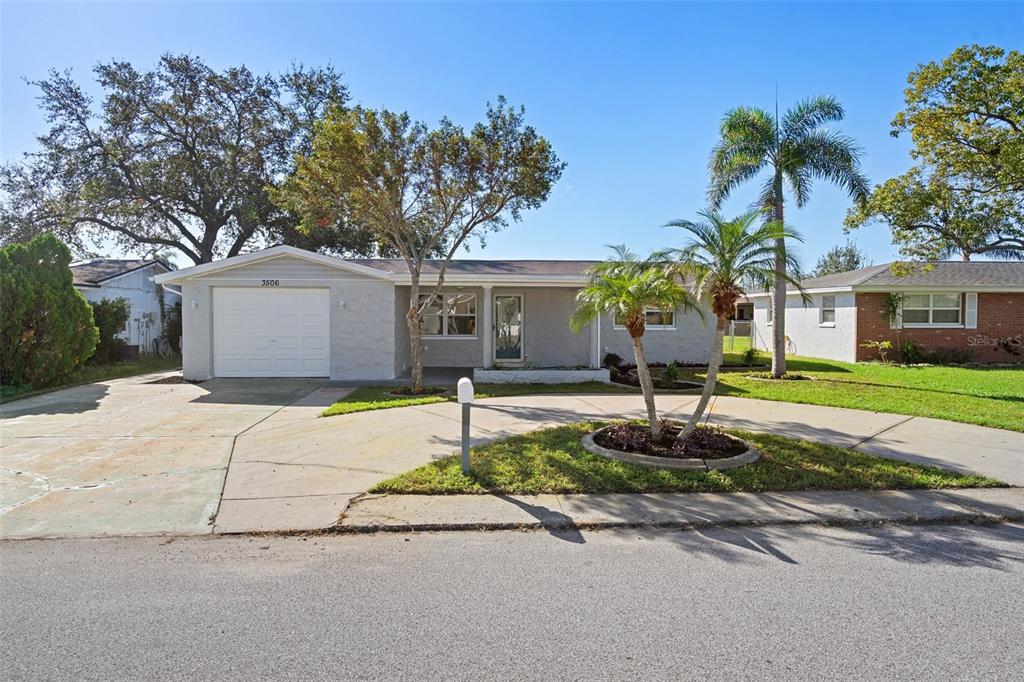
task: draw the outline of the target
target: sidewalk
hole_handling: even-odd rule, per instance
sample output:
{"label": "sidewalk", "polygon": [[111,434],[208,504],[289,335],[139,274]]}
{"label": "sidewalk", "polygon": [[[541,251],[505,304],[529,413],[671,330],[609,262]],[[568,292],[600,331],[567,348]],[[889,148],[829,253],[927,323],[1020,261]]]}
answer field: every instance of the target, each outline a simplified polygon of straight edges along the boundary
{"label": "sidewalk", "polygon": [[695,528],[821,524],[826,525],[856,525],[878,523],[980,523],[1024,520],[1024,490],[1017,488],[990,489],[890,491],[824,491],[781,493],[707,493],[504,496],[482,495],[423,496],[413,495],[370,495],[353,500],[336,529],[346,532],[527,529],[532,528],[557,529],[634,527]]}
{"label": "sidewalk", "polygon": [[[448,402],[320,418],[268,419],[237,438],[215,527],[216,533],[269,532],[331,527],[350,502],[385,479],[459,451],[461,405]],[[965,473],[986,475],[1016,486],[1024,485],[1024,433],[918,417],[732,397],[717,397],[709,410],[709,423],[796,438],[825,442],[881,456],[927,464]],[[472,409],[472,440],[474,446],[538,429],[587,420],[633,419],[645,416],[641,395],[607,394],[546,394],[479,400]],[[700,397],[689,395],[659,395],[659,413],[673,419],[685,418]]]}

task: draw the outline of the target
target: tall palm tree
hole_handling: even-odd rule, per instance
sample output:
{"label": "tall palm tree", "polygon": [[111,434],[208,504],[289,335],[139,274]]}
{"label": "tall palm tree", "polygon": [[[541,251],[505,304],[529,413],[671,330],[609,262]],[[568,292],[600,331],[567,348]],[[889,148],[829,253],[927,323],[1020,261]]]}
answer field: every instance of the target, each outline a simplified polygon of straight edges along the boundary
{"label": "tall palm tree", "polygon": [[[809,199],[812,182],[817,179],[829,181],[843,189],[856,201],[863,201],[869,193],[869,182],[860,169],[861,150],[852,139],[827,128],[827,124],[842,120],[844,112],[839,102],[831,96],[818,96],[799,102],[781,117],[759,108],[740,107],[727,112],[721,124],[721,139],[712,152],[709,164],[711,179],[708,196],[711,207],[717,210],[736,187],[767,170],[771,172],[763,185],[759,200],[760,205],[768,211],[768,219],[784,227],[784,185],[788,187],[797,206],[803,207]],[[781,378],[786,372],[785,348],[786,256],[785,237],[778,237],[775,243],[774,277],[772,282],[773,334],[772,377]]]}
{"label": "tall palm tree", "polygon": [[651,309],[670,310],[696,308],[695,300],[685,287],[662,266],[648,261],[641,261],[623,245],[613,247],[614,258],[590,268],[588,284],[577,293],[577,307],[570,319],[570,328],[577,333],[595,319],[608,314],[622,321],[631,338],[639,379],[645,402],[650,431],[652,439],[660,439],[661,433],[654,398],[654,388],[644,351],[642,339],[645,331],[647,311]]}
{"label": "tall palm tree", "polygon": [[[695,429],[713,394],[722,360],[724,335],[738,300],[745,295],[744,286],[749,283],[765,286],[776,276],[776,240],[789,238],[800,240],[799,235],[774,222],[758,224],[763,211],[752,211],[728,221],[715,211],[700,212],[703,221],[676,220],[667,224],[689,232],[689,241],[681,248],[662,251],[654,257],[672,263],[666,267],[670,273],[684,277],[691,282],[696,296],[701,301],[708,300],[716,319],[715,333],[702,396],[689,420],[678,436],[683,441]],[[787,268],[783,273],[784,282],[800,286],[788,273],[798,271],[798,265],[791,256],[787,256]]]}

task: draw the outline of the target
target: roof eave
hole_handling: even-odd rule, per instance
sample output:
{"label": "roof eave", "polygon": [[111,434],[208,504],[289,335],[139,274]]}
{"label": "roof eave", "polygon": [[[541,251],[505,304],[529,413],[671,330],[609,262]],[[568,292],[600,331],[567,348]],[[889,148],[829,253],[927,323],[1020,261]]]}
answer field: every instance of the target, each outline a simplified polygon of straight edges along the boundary
{"label": "roof eave", "polygon": [[952,291],[975,292],[987,292],[996,293],[1007,292],[1011,293],[1016,292],[1024,293],[1024,285],[983,285],[961,284],[923,284],[905,283],[903,284],[877,285],[862,285],[853,288],[859,292],[887,292],[910,289],[928,292],[945,292]]}
{"label": "roof eave", "polygon": [[384,280],[390,279],[389,274],[385,271],[289,246],[277,246],[267,249],[232,257],[211,263],[207,263],[157,275],[153,280],[159,284],[178,283],[194,277],[202,276],[284,256],[292,256],[331,267]]}
{"label": "roof eave", "polygon": [[[586,285],[589,280],[585,277],[577,275],[554,275],[502,274],[471,274],[463,273],[455,274],[451,273],[444,276],[444,284],[455,284],[466,286],[552,286],[578,287]],[[406,285],[411,284],[411,276],[407,273],[396,273],[391,275],[391,279],[395,284]],[[438,274],[421,274],[420,279],[420,284],[437,284]]]}
{"label": "roof eave", "polygon": [[[820,287],[805,288],[802,292],[807,294],[828,293],[839,293],[852,291],[857,288],[847,285],[842,286]],[[772,291],[766,292],[755,292],[745,294],[749,298],[762,298],[772,296]],[[787,289],[787,295],[800,295],[802,291],[795,289]]]}

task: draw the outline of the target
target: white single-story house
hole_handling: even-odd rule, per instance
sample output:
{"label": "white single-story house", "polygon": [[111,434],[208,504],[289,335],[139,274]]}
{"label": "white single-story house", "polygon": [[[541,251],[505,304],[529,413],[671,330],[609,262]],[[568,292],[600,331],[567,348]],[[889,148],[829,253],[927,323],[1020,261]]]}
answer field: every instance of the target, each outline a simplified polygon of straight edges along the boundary
{"label": "white single-story house", "polygon": [[[410,302],[410,276],[404,261],[396,259],[339,259],[284,245],[158,275],[156,283],[181,285],[183,316],[183,373],[189,381],[219,377],[326,377],[337,380],[389,380],[409,374],[409,338],[405,317]],[[627,332],[611,318],[600,319],[577,335],[568,328],[577,292],[586,282],[586,271],[595,261],[535,260],[455,260],[447,270],[443,291],[423,318],[424,368],[599,368],[604,354],[612,352],[631,362],[633,349]],[[644,342],[649,361],[706,362],[715,330],[695,312],[651,310]],[[437,281],[438,263],[428,263],[421,277],[421,285],[432,287]]]}
{"label": "white single-story house", "polygon": [[169,272],[169,268],[160,260],[92,259],[71,263],[74,287],[90,302],[98,302],[105,299],[124,299],[128,302],[130,313],[124,329],[119,335],[128,345],[139,345],[141,352],[153,352],[153,342],[163,333],[163,314],[162,305],[172,305],[180,300],[178,295],[171,289],[158,285],[154,280],[157,275]]}
{"label": "white single-story house", "polygon": [[[910,340],[926,353],[983,363],[1024,363],[1024,262],[946,261],[916,266],[910,274],[894,274],[891,263],[801,281],[802,286],[811,299],[807,303],[792,286],[787,295],[786,316],[787,353],[850,362],[878,359],[878,349],[866,343],[890,341],[894,358],[896,346]],[[754,305],[754,340],[757,348],[769,351],[772,341],[771,295],[766,291],[748,294]],[[890,294],[901,294],[902,306],[895,319],[890,319],[886,302]]]}

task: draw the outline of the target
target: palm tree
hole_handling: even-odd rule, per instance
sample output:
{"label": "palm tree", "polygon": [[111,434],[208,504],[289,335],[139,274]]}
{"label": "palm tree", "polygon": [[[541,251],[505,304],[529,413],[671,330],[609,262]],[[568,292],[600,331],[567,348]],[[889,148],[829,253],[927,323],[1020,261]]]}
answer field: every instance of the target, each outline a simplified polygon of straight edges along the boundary
{"label": "palm tree", "polygon": [[[677,220],[667,224],[687,231],[691,239],[681,248],[662,251],[654,258],[673,262],[667,268],[670,274],[684,277],[691,283],[698,300],[710,299],[711,308],[717,320],[704,388],[699,403],[678,438],[683,441],[695,429],[713,394],[722,360],[724,335],[738,299],[745,295],[744,284],[768,285],[775,277],[776,240],[788,238],[801,239],[795,232],[785,230],[776,222],[757,224],[763,211],[752,211],[732,220],[726,220],[715,211],[706,211],[699,214],[704,220],[699,222]],[[798,265],[792,256],[787,256],[787,268],[783,273],[784,282],[800,286],[788,273],[798,271]]]}
{"label": "palm tree", "polygon": [[640,261],[623,245],[611,247],[615,254],[614,258],[590,268],[588,284],[577,293],[577,307],[570,319],[570,328],[577,333],[596,318],[609,314],[622,321],[631,338],[637,367],[637,372],[645,402],[651,437],[655,441],[662,436],[655,405],[653,384],[644,351],[642,339],[645,331],[647,311],[651,309],[674,310],[681,305],[686,309],[696,308],[694,299],[684,286],[663,267],[648,261]]}
{"label": "palm tree", "polygon": [[[842,106],[834,97],[818,96],[800,102],[782,116],[757,108],[740,107],[727,112],[721,124],[721,139],[713,150],[709,163],[711,178],[708,196],[711,207],[717,210],[736,187],[766,170],[770,171],[759,197],[759,204],[767,210],[769,220],[784,226],[784,184],[788,187],[798,207],[804,206],[809,198],[812,181],[817,179],[829,181],[843,189],[858,202],[867,198],[870,183],[860,170],[861,150],[852,139],[827,128],[826,124],[841,120],[844,114]],[[781,378],[786,372],[785,350],[786,252],[785,237],[778,237],[775,243],[774,277],[772,282],[773,334],[772,377]]]}

